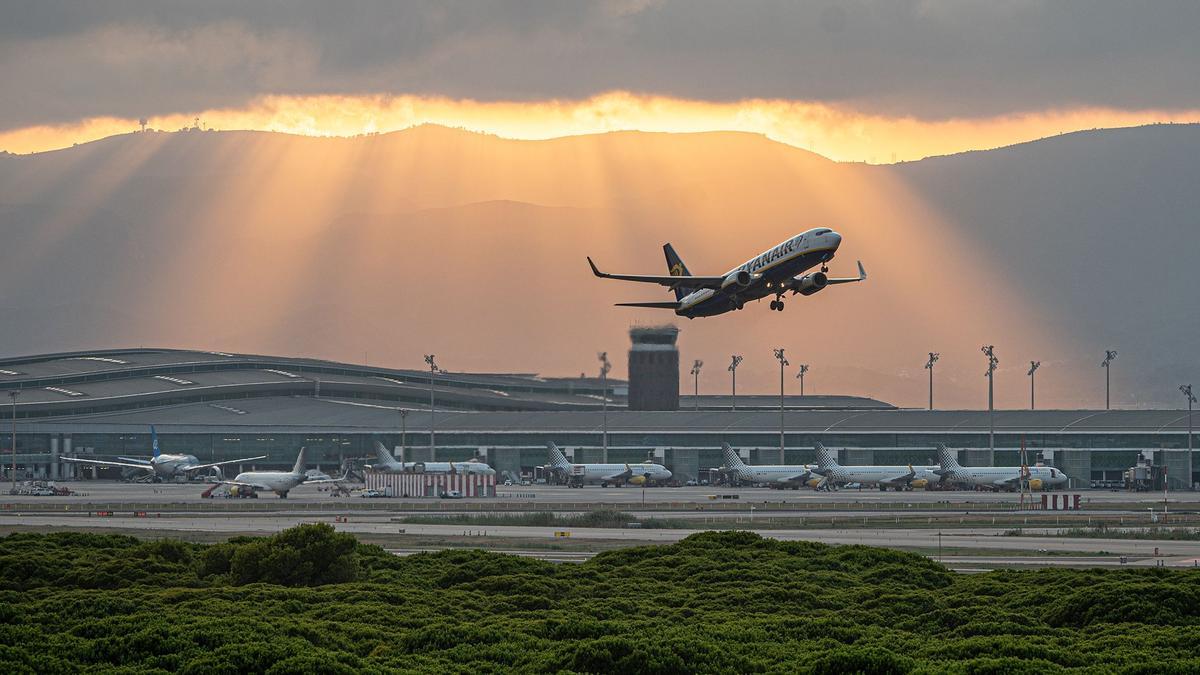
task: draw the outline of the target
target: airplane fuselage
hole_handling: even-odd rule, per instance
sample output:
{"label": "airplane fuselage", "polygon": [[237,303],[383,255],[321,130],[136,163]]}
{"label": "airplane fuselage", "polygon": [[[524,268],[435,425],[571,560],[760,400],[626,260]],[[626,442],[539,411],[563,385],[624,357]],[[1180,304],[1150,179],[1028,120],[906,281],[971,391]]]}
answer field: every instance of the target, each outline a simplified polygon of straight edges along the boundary
{"label": "airplane fuselage", "polygon": [[[674,474],[662,465],[642,463],[636,464],[571,464],[567,478],[571,483],[580,484],[594,483],[607,484],[654,482],[668,480]],[[629,475],[615,480],[611,477],[627,474]]]}
{"label": "airplane fuselage", "polygon": [[826,473],[827,478],[838,483],[859,483],[864,485],[892,487],[908,487],[914,484],[921,486],[939,478],[935,473],[937,466],[864,466],[840,465]]}
{"label": "airplane fuselage", "polygon": [[161,454],[149,460],[149,466],[157,478],[168,479],[181,475],[185,475],[190,467],[202,464],[194,455],[174,454]]}
{"label": "airplane fuselage", "polygon": [[[949,480],[966,484],[997,489],[1018,489],[1022,467],[961,467],[947,476]],[[1040,466],[1032,466],[1028,468],[1030,484],[1048,488],[1060,486],[1067,483],[1068,477],[1060,470],[1054,467]]]}
{"label": "airplane fuselage", "polygon": [[378,463],[366,465],[370,470],[385,473],[395,474],[408,473],[453,473],[487,475],[495,475],[495,470],[486,464],[478,462],[393,462],[388,464]]}
{"label": "airplane fuselage", "polygon": [[288,491],[304,483],[308,477],[304,473],[271,471],[252,471],[238,474],[232,482],[255,485],[257,489],[265,489],[281,496],[285,495]]}
{"label": "airplane fuselage", "polygon": [[755,483],[794,483],[799,484],[808,480],[812,476],[811,472],[814,467],[810,467],[803,465],[744,465],[734,472],[740,480]]}
{"label": "airplane fuselage", "polygon": [[747,272],[750,283],[744,287],[735,284],[723,290],[703,289],[693,291],[681,299],[676,314],[688,318],[712,316],[741,308],[744,303],[774,295],[780,295],[789,288],[785,285],[793,278],[816,266],[824,264],[833,258],[841,242],[841,236],[828,228],[816,228],[795,236],[751,259],[726,273],[726,278],[739,272]]}

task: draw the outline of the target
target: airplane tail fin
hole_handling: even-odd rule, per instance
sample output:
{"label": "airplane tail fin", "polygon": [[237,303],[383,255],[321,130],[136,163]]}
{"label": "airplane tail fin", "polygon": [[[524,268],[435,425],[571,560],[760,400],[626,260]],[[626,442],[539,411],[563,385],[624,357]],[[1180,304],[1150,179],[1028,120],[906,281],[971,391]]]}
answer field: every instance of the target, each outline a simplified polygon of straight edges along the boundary
{"label": "airplane tail fin", "polygon": [[954,471],[962,468],[957,460],[956,453],[948,448],[943,444],[937,444],[938,460],[940,467],[943,471]]}
{"label": "airplane tail fin", "polygon": [[305,474],[306,456],[306,448],[302,447],[299,452],[293,468],[293,474]]}
{"label": "airplane tail fin", "polygon": [[737,452],[727,443],[723,443],[722,446],[724,460],[728,468],[732,470],[741,470],[746,466]]}
{"label": "airplane tail fin", "polygon": [[160,449],[155,427],[151,424],[150,429],[152,441],[152,456],[157,458],[160,454]]}
{"label": "airplane tail fin", "polygon": [[550,464],[555,468],[569,474],[572,466],[560,449],[553,442],[547,442],[549,453]]}
{"label": "airplane tail fin", "polygon": [[[692,276],[683,262],[670,243],[667,243],[663,246],[668,269],[670,276]],[[681,300],[695,289],[677,285],[674,289],[677,300]]]}
{"label": "airplane tail fin", "polygon": [[382,443],[377,440],[374,444],[376,457],[381,464],[385,465],[394,464],[395,460]]}
{"label": "airplane tail fin", "polygon": [[839,466],[835,453],[824,446],[820,443],[816,443],[815,448],[817,453],[818,467],[823,470],[833,469]]}

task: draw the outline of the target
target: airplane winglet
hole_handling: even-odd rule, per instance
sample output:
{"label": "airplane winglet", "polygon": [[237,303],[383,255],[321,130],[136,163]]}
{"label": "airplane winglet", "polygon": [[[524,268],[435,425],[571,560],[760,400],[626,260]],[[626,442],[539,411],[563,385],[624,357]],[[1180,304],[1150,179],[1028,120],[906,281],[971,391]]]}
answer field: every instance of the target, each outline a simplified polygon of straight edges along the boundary
{"label": "airplane winglet", "polygon": [[827,278],[827,284],[841,284],[865,281],[868,278],[864,267],[861,260],[857,261],[858,273],[858,277]]}
{"label": "airplane winglet", "polygon": [[591,256],[587,256],[587,260],[589,264],[594,275],[598,277],[603,277],[604,275],[598,268],[590,257]]}

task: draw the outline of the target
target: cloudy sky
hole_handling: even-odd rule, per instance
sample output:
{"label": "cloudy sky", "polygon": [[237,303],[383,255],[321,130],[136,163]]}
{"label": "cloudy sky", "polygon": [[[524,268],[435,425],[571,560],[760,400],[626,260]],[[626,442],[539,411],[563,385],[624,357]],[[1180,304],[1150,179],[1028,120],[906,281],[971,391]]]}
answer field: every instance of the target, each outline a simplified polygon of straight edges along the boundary
{"label": "cloudy sky", "polygon": [[[1004,143],[1080,128],[1200,119],[1200,2],[1161,0],[1151,6],[1113,0],[862,0],[851,2],[721,2],[653,0],[478,2],[390,2],[113,0],[83,3],[48,0],[4,0],[0,7],[0,148],[26,152],[119,130],[143,116],[165,128],[200,115],[209,125],[341,134],[383,130],[425,121],[462,124],[505,135],[537,137],[537,131],[514,124],[514,117],[539,123],[542,136],[620,128],[737,128],[759,132],[844,159],[910,158],[979,144]],[[947,136],[976,139],[946,143]]]}

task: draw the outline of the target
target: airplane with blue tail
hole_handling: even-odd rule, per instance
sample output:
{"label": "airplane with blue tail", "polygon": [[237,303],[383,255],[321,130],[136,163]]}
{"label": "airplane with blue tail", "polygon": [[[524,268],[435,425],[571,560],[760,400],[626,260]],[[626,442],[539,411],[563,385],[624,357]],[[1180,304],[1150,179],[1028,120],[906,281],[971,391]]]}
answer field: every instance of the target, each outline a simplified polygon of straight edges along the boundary
{"label": "airplane with blue tail", "polygon": [[161,453],[155,427],[151,425],[152,454],[149,459],[130,457],[118,457],[118,461],[65,457],[59,458],[63,461],[76,463],[136,469],[149,472],[155,480],[170,480],[181,476],[185,477],[196,471],[217,467],[265,459],[267,455],[215,462],[203,463],[196,456],[189,454],[171,454]]}
{"label": "airplane with blue tail", "polygon": [[[720,276],[693,276],[669,242],[664,247],[669,275],[645,275],[603,273],[589,256],[587,261],[596,277],[655,284],[667,287],[675,293],[676,301],[617,303],[617,306],[670,309],[678,316],[692,318],[712,316],[743,309],[745,303],[774,295],[769,307],[777,312],[784,309],[783,297],[787,293],[810,296],[831,285],[865,281],[866,273],[862,263],[858,262],[859,276],[834,279],[828,276],[828,264],[842,243],[842,236],[830,228],[815,228],[794,236]],[[819,264],[820,271],[805,273]]]}

